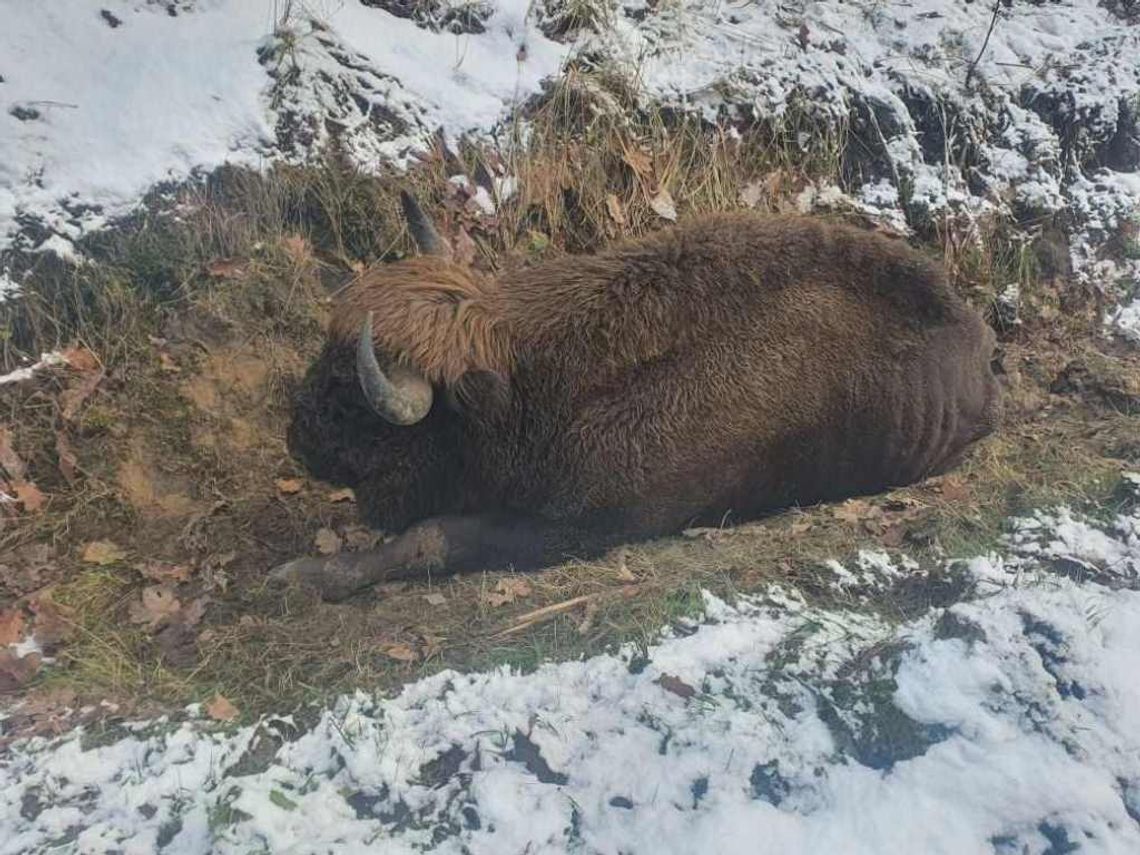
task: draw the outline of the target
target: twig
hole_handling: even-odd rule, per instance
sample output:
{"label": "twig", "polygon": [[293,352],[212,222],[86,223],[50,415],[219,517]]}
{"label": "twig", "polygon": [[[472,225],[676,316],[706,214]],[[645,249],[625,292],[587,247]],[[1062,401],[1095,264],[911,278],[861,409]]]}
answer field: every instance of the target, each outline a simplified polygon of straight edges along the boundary
{"label": "twig", "polygon": [[490,637],[496,639],[517,633],[535,624],[597,598],[602,594],[598,592],[577,597],[537,609],[519,616],[515,624]]}
{"label": "twig", "polygon": [[991,18],[985,38],[978,54],[969,67],[967,73],[964,84],[968,87],[970,83],[977,66],[985,52],[998,18],[1003,0],[995,0]]}

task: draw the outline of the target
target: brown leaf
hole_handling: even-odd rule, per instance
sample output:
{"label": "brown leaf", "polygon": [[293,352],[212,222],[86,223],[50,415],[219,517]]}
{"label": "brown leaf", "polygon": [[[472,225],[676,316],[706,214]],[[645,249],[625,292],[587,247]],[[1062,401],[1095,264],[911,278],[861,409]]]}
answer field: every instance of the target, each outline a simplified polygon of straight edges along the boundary
{"label": "brown leaf", "polygon": [[89,542],[84,548],[80,559],[85,563],[106,566],[120,562],[126,557],[126,552],[112,541],[104,540]]}
{"label": "brown leaf", "polygon": [[342,545],[342,540],[332,529],[326,528],[322,528],[317,531],[314,541],[316,547],[319,553],[323,555],[330,555],[338,553],[341,549]]}
{"label": "brown leaf", "polygon": [[34,483],[26,481],[20,481],[12,485],[16,498],[20,501],[26,511],[30,513],[36,513],[41,509],[45,501],[45,496]]}
{"label": "brown leaf", "polygon": [[383,653],[390,658],[403,662],[414,662],[419,658],[417,653],[407,644],[393,644],[383,647]]}
{"label": "brown leaf", "polygon": [[12,446],[12,438],[10,430],[7,426],[0,426],[0,464],[7,472],[11,479],[15,481],[22,480],[26,473],[25,465]]}
{"label": "brown leaf", "polygon": [[56,431],[56,448],[58,460],[58,467],[65,480],[70,484],[74,484],[77,478],[78,466],[78,459],[64,431]]}
{"label": "brown leaf", "polygon": [[216,721],[230,722],[235,720],[239,717],[240,713],[237,707],[228,699],[220,694],[216,694],[205,706],[205,710],[208,716]]}
{"label": "brown leaf", "polygon": [[624,148],[622,157],[625,162],[639,177],[644,178],[651,176],[653,172],[653,166],[651,157],[644,149],[636,148]]}
{"label": "brown leaf", "polygon": [[17,690],[35,676],[39,669],[41,662],[40,656],[34,653],[20,658],[11,649],[0,649],[0,693],[9,693]]}
{"label": "brown leaf", "polygon": [[799,535],[805,533],[811,529],[814,524],[811,519],[805,518],[794,519],[790,526],[789,530],[792,535]]}
{"label": "brown leaf", "polygon": [[327,498],[330,503],[351,502],[355,502],[355,492],[350,488],[344,488],[330,492]]}
{"label": "brown leaf", "polygon": [[245,270],[245,264],[241,260],[230,258],[219,258],[208,262],[205,269],[208,275],[213,278],[228,279],[238,278],[244,274]]}
{"label": "brown leaf", "polygon": [[532,593],[532,587],[526,579],[519,577],[507,577],[499,580],[493,591],[484,593],[482,598],[485,603],[493,607],[499,607],[513,602],[517,599],[528,596]]}
{"label": "brown leaf", "polygon": [[100,366],[100,362],[93,352],[86,348],[82,347],[74,347],[64,350],[60,354],[70,367],[78,371],[88,372],[97,370]]}
{"label": "brown leaf", "polygon": [[691,686],[676,676],[665,674],[658,678],[655,682],[659,684],[664,689],[683,698],[687,699],[692,697],[696,694],[696,690]]}
{"label": "brown leaf", "polygon": [[904,542],[907,530],[901,523],[895,523],[886,526],[879,536],[880,542],[887,547],[898,548]]}
{"label": "brown leaf", "polygon": [[170,373],[177,373],[181,371],[180,367],[168,353],[160,350],[159,355],[160,366],[163,371]]}
{"label": "brown leaf", "polygon": [[301,265],[307,262],[312,257],[312,250],[307,240],[303,237],[299,235],[290,235],[283,237],[280,241],[280,245],[282,249],[294,264]]}
{"label": "brown leaf", "polygon": [[928,482],[935,492],[939,494],[944,501],[955,502],[963,502],[970,499],[971,493],[969,486],[961,476],[955,475],[949,475],[934,479]]}
{"label": "brown leaf", "polygon": [[135,569],[147,580],[158,583],[177,583],[186,582],[192,574],[190,566],[161,561],[148,561],[144,563],[135,565]]}
{"label": "brown leaf", "polygon": [[862,499],[850,499],[832,508],[832,514],[839,520],[852,524],[856,524],[881,517],[882,509]]}
{"label": "brown leaf", "polygon": [[71,610],[60,605],[52,599],[50,590],[46,590],[29,600],[28,604],[33,616],[31,633],[38,643],[46,650],[50,650],[69,638],[74,632],[74,623],[69,617]]}
{"label": "brown leaf", "polygon": [[287,495],[292,495],[300,492],[303,487],[303,481],[299,479],[285,478],[280,478],[275,481],[275,486],[280,493]]}
{"label": "brown leaf", "polygon": [[14,607],[0,611],[0,646],[3,646],[20,643],[25,637],[26,618],[22,609]]}
{"label": "brown leaf", "polygon": [[129,607],[130,620],[134,623],[147,625],[152,628],[179,612],[181,605],[171,589],[166,586],[150,586],[143,589],[140,600],[132,602]]}
{"label": "brown leaf", "polygon": [[620,564],[616,574],[617,579],[624,582],[633,582],[637,581],[637,576],[629,569],[625,560],[623,559]]}
{"label": "brown leaf", "polygon": [[649,203],[651,208],[661,217],[670,221],[676,221],[678,216],[674,201],[669,191],[665,188],[661,188],[656,195],[651,198]]}
{"label": "brown leaf", "polygon": [[615,194],[610,193],[606,197],[606,205],[608,213],[615,223],[623,227],[626,223],[625,215],[620,201]]}
{"label": "brown leaf", "polygon": [[442,594],[433,592],[424,596],[425,601],[430,605],[438,607],[446,604],[446,597]]}
{"label": "brown leaf", "polygon": [[73,423],[81,408],[84,403],[96,389],[103,378],[102,372],[86,372],[74,383],[59,395],[59,400],[61,415],[66,422]]}
{"label": "brown leaf", "polygon": [[452,243],[452,257],[457,264],[470,266],[474,263],[477,253],[477,246],[465,228],[461,225],[457,230]]}
{"label": "brown leaf", "polygon": [[746,206],[750,208],[756,207],[768,195],[766,182],[761,181],[753,181],[743,187],[740,192],[739,197],[741,202]]}

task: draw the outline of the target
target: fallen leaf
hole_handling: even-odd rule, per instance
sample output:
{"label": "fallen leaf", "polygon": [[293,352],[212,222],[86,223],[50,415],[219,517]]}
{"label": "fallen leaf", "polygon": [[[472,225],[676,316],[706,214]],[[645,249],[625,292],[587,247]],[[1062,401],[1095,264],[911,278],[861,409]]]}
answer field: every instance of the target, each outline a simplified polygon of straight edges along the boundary
{"label": "fallen leaf", "polygon": [[327,498],[330,503],[351,502],[355,502],[355,492],[350,488],[344,488],[330,492]]}
{"label": "fallen leaf", "polygon": [[300,492],[303,487],[303,483],[300,479],[282,478],[275,481],[275,485],[280,493],[288,495],[292,495]]}
{"label": "fallen leaf", "polygon": [[42,507],[45,501],[45,496],[34,483],[26,481],[22,481],[13,484],[13,490],[17,499],[20,501],[26,511],[33,513],[38,512]]}
{"label": "fallen leaf", "polygon": [[507,577],[499,580],[494,590],[484,594],[482,598],[485,603],[493,607],[499,607],[513,602],[517,599],[528,596],[532,593],[532,587],[526,579],[519,577]]}
{"label": "fallen leaf", "polygon": [[78,459],[63,431],[56,431],[56,448],[58,460],[58,467],[65,480],[71,485],[76,481],[78,469]]}
{"label": "fallen leaf", "polygon": [[616,574],[617,579],[624,582],[632,582],[637,581],[637,577],[629,568],[624,558],[621,562]]}
{"label": "fallen leaf", "polygon": [[636,148],[625,148],[622,156],[624,161],[639,177],[644,178],[650,176],[653,171],[653,165],[650,155],[642,149]]}
{"label": "fallen leaf", "polygon": [[149,628],[153,628],[165,619],[177,614],[182,606],[170,588],[166,586],[150,586],[143,589],[140,600],[134,601],[129,605],[129,614],[131,622],[139,624],[147,624]]}
{"label": "fallen leaf", "polygon": [[81,555],[81,560],[85,563],[107,566],[120,562],[126,557],[126,552],[112,541],[103,540],[90,542],[85,546]]}
{"label": "fallen leaf", "polygon": [[810,519],[804,518],[793,520],[789,528],[791,535],[800,535],[810,530],[814,524]]}
{"label": "fallen leaf", "polygon": [[147,580],[158,583],[179,583],[188,581],[192,573],[190,566],[161,561],[148,561],[144,563],[135,565],[135,569]]}
{"label": "fallen leaf", "polygon": [[5,426],[0,426],[0,464],[8,473],[11,479],[18,481],[23,479],[26,473],[26,469],[22,460],[13,448],[10,429]]}
{"label": "fallen leaf", "polygon": [[765,182],[759,181],[753,181],[743,187],[740,192],[739,197],[741,202],[746,206],[750,208],[756,207],[767,195],[767,188]]}
{"label": "fallen leaf", "polygon": [[474,263],[477,253],[477,246],[465,228],[460,225],[452,242],[452,257],[455,263],[468,266]]}
{"label": "fallen leaf", "polygon": [[842,521],[852,524],[857,524],[871,519],[875,519],[882,516],[882,509],[861,499],[850,499],[832,509],[833,516]]}
{"label": "fallen leaf", "polygon": [[284,237],[280,241],[280,245],[283,250],[295,264],[300,265],[308,261],[311,257],[312,253],[311,248],[307,240],[303,237],[299,235],[289,235]]}
{"label": "fallen leaf", "polygon": [[50,590],[45,590],[28,601],[28,606],[32,613],[31,634],[42,648],[49,651],[66,640],[74,633],[75,624],[69,617],[71,610],[62,606],[53,599]]}
{"label": "fallen leaf", "polygon": [[895,548],[901,546],[905,539],[907,531],[905,527],[899,523],[895,523],[885,527],[879,536],[880,542],[885,546]]}
{"label": "fallen leaf", "polygon": [[319,553],[323,555],[330,555],[338,553],[341,549],[342,545],[342,540],[334,531],[328,528],[322,528],[317,531],[314,541],[316,547]]}
{"label": "fallen leaf", "polygon": [[297,809],[297,804],[286,796],[280,790],[272,789],[269,796],[271,802],[284,810],[291,811]]}
{"label": "fallen leaf", "polygon": [[228,699],[219,693],[216,693],[214,697],[205,705],[205,711],[213,720],[228,722],[236,720],[240,714],[238,708]]}
{"label": "fallen leaf", "polygon": [[594,621],[599,609],[598,601],[589,601],[585,607],[584,612],[583,619],[576,628],[579,635],[585,635],[593,626]]}
{"label": "fallen leaf", "polygon": [[435,606],[443,606],[446,602],[446,597],[439,593],[431,593],[424,596],[425,601],[430,605]]}
{"label": "fallen leaf", "polygon": [[938,493],[944,501],[957,502],[967,501],[972,496],[968,485],[962,477],[954,475],[940,477],[932,484],[934,491]]}
{"label": "fallen leaf", "polygon": [[676,221],[678,216],[673,198],[667,189],[661,188],[655,196],[650,201],[650,207],[661,217],[670,221]]}
{"label": "fallen leaf", "polygon": [[244,263],[239,260],[230,258],[220,258],[209,262],[205,268],[208,275],[214,278],[239,278],[244,272]]}
{"label": "fallen leaf", "polygon": [[615,223],[621,226],[625,226],[626,220],[625,215],[621,204],[616,195],[611,193],[606,195],[606,205],[608,213]]}
{"label": "fallen leaf", "polygon": [[206,604],[210,601],[205,597],[199,597],[182,607],[177,613],[176,618],[181,624],[188,626],[195,626],[200,622],[205,613]]}
{"label": "fallen leaf", "polygon": [[6,693],[16,691],[31,679],[38,672],[41,662],[40,655],[33,653],[19,658],[11,649],[0,649],[0,693]]}
{"label": "fallen leaf", "polygon": [[383,653],[390,658],[403,662],[413,662],[418,659],[418,655],[409,645],[403,644],[392,644],[383,648]]}
{"label": "fallen leaf", "polygon": [[373,529],[358,525],[351,525],[343,529],[343,541],[346,548],[355,551],[374,548],[381,540],[381,535]]}
{"label": "fallen leaf", "polygon": [[159,354],[159,360],[161,369],[166,372],[171,373],[176,373],[181,371],[180,367],[169,354],[162,350]]}
{"label": "fallen leaf", "polygon": [[102,372],[89,372],[83,374],[77,381],[59,395],[59,401],[61,415],[66,422],[73,423],[83,404],[95,390],[103,378]]}
{"label": "fallen leaf", "polygon": [[99,360],[92,351],[84,347],[75,347],[66,349],[60,354],[70,367],[76,370],[85,372],[97,370],[100,366]]}
{"label": "fallen leaf", "polygon": [[19,608],[10,608],[0,612],[0,646],[4,646],[19,643],[25,638],[25,630],[26,620],[23,610]]}
{"label": "fallen leaf", "polygon": [[664,689],[683,698],[687,699],[692,697],[696,694],[696,690],[691,686],[676,676],[664,674],[655,681]]}
{"label": "fallen leaf", "polygon": [[165,623],[154,635],[153,640],[158,649],[161,661],[167,666],[173,668],[189,668],[198,663],[197,636],[194,630],[186,624],[176,621]]}

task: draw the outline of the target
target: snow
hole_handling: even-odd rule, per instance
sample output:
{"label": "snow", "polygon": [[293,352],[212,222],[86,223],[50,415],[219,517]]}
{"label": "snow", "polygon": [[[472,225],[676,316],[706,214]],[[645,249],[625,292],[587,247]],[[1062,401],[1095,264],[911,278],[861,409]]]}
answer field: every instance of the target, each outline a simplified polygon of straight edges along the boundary
{"label": "snow", "polygon": [[66,362],[65,358],[58,352],[43,353],[38,361],[30,365],[16,369],[6,374],[0,376],[0,386],[12,383],[25,381],[34,377],[36,373],[45,368],[62,365]]}
{"label": "snow", "polygon": [[[124,738],[84,750],[79,734],[15,744],[0,764],[0,852],[56,851],[155,852],[161,835],[170,853],[269,851],[503,852],[764,853],[1056,852],[1126,853],[1140,850],[1140,684],[1134,672],[1140,649],[1140,589],[1119,583],[1140,577],[1140,508],[1101,523],[1061,507],[1014,520],[999,552],[948,563],[969,588],[960,602],[906,620],[862,610],[815,604],[777,586],[729,604],[707,593],[704,619],[684,632],[666,632],[643,660],[633,648],[520,674],[505,668],[470,674],[446,672],[415,682],[390,699],[359,692],[341,698],[306,731],[291,717],[268,717],[250,727],[226,730],[198,717],[135,723]],[[833,566],[848,584],[890,585],[918,567],[904,557],[864,551],[855,558],[858,574]],[[276,749],[261,771],[233,769],[254,742],[270,739]],[[665,676],[696,690],[687,700],[661,683]],[[1079,560],[1089,572],[1074,577],[1070,562]]]}

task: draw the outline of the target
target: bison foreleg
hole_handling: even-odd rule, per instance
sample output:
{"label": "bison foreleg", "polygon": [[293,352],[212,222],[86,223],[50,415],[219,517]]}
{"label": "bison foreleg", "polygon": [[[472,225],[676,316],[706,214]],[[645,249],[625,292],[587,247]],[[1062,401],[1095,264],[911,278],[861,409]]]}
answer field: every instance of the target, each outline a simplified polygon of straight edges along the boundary
{"label": "bison foreleg", "polygon": [[388,581],[441,577],[478,570],[489,571],[510,569],[529,571],[554,563],[569,555],[585,558],[604,550],[605,544],[575,530],[529,519],[480,516],[446,516],[428,519],[412,527],[395,539],[372,550],[340,554],[326,558],[300,558],[278,566],[269,573],[272,580],[285,583],[295,581],[317,590],[325,601],[340,601],[369,586]]}

